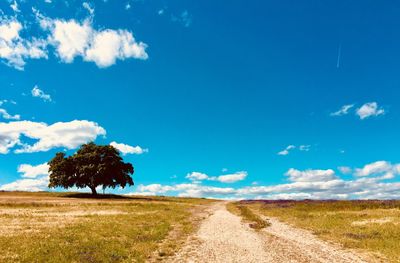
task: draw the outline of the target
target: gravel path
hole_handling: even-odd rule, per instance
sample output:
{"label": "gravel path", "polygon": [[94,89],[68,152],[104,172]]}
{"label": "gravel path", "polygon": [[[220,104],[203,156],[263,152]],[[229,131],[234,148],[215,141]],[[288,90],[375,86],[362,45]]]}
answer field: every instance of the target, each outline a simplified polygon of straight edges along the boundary
{"label": "gravel path", "polygon": [[326,263],[337,262],[369,262],[353,252],[344,250],[335,245],[320,240],[308,232],[303,230],[291,227],[275,219],[269,219],[272,225],[261,231],[257,232],[250,228],[245,223],[241,222],[241,218],[232,214],[226,210],[226,203],[222,202],[214,205],[209,210],[210,216],[203,221],[196,235],[189,238],[185,246],[173,257],[166,262],[219,262],[223,263],[236,262],[277,262],[322,262]]}
{"label": "gravel path", "polygon": [[375,262],[366,255],[359,255],[352,251],[346,250],[336,245],[319,239],[308,231],[290,226],[273,218],[267,218],[271,225],[263,230],[262,232],[268,241],[266,244],[266,249],[270,251],[274,258],[274,262],[318,262],[329,263],[333,262],[337,263],[358,262]]}

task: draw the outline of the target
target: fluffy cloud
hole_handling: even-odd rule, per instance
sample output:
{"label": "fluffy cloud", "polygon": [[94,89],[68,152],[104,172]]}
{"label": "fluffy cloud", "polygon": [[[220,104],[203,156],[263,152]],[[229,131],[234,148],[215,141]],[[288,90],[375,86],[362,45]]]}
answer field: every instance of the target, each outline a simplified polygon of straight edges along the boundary
{"label": "fluffy cloud", "polygon": [[92,29],[89,20],[86,20],[82,23],[77,22],[74,20],[67,21],[61,20],[53,20],[45,18],[40,21],[42,28],[47,29],[51,31],[51,35],[49,36],[49,40],[52,45],[56,47],[56,51],[58,55],[63,62],[70,63],[74,60],[75,57],[79,55],[84,56],[85,51],[88,47]]}
{"label": "fluffy cloud", "polygon": [[[381,107],[380,108],[376,102],[371,102],[363,104],[359,109],[358,107],[355,111],[356,115],[362,120],[366,119],[367,118],[375,116],[383,115],[385,114],[385,110]],[[337,111],[330,114],[332,116],[340,116],[347,115],[350,111],[355,105],[353,104],[350,104],[342,106],[342,108]]]}
{"label": "fluffy cloud", "polygon": [[35,85],[33,89],[31,91],[32,96],[35,97],[41,98],[42,100],[47,101],[52,101],[51,96],[48,94],[47,94],[36,85]]}
{"label": "fluffy cloud", "polygon": [[21,176],[24,178],[36,178],[39,176],[44,175],[48,175],[49,166],[47,163],[43,163],[35,166],[33,166],[29,164],[21,164],[18,168],[18,172],[23,174]]}
{"label": "fluffy cloud", "polygon": [[300,171],[296,169],[291,168],[285,175],[288,176],[290,181],[295,182],[319,182],[328,181],[336,179],[335,173],[332,169],[324,170],[310,170]]}
{"label": "fluffy cloud", "polygon": [[[378,198],[387,199],[400,197],[399,193],[393,190],[400,185],[400,183],[392,183],[382,182],[388,178],[381,176],[366,178],[361,178],[353,180],[344,180],[337,177],[332,174],[332,170],[309,170],[307,171],[298,171],[297,173],[301,175],[305,175],[304,180],[300,181],[296,179],[290,183],[270,186],[266,186],[246,187],[241,189],[237,189],[236,195],[248,198],[281,199],[302,199],[306,198],[315,199],[369,199]],[[325,181],[317,178],[315,182],[310,179],[316,174],[320,174],[318,178],[324,177]]]}
{"label": "fluffy cloud", "polygon": [[[385,161],[379,161],[354,170],[354,178],[350,180],[345,180],[338,177],[332,169],[322,170],[304,170],[290,169],[286,174],[289,178],[289,183],[265,186],[249,186],[241,188],[206,186],[201,184],[201,180],[194,183],[185,183],[169,185],[156,184],[144,185],[139,185],[134,193],[130,193],[137,195],[175,195],[185,197],[202,197],[228,199],[387,199],[400,198],[400,194],[398,190],[400,187],[400,182],[388,182],[386,174],[390,171],[394,177],[400,174],[400,164],[391,164]],[[18,171],[22,174],[22,178],[11,183],[0,186],[0,190],[11,190],[38,191],[47,190],[48,181],[47,164],[44,163],[36,166],[28,165],[27,164],[19,166]],[[212,178],[214,181],[216,177],[210,177],[201,173],[191,173],[189,179]]]}
{"label": "fluffy cloud", "polygon": [[43,191],[48,189],[49,179],[48,171],[48,167],[47,163],[43,163],[35,166],[28,164],[23,164],[18,167],[18,172],[22,174],[21,176],[22,178],[10,183],[6,184],[0,186],[0,190],[7,191]]}
{"label": "fluffy cloud", "polygon": [[209,176],[206,174],[198,172],[194,172],[187,174],[186,178],[193,181],[198,181],[205,180],[209,179]]}
{"label": "fluffy cloud", "polygon": [[399,164],[393,165],[389,162],[385,161],[378,161],[373,163],[365,165],[363,168],[357,169],[356,170],[356,176],[362,177],[374,175],[381,175],[385,178],[389,179],[394,177],[396,175],[400,174],[400,166]]}
{"label": "fluffy cloud", "polygon": [[148,56],[145,50],[147,45],[141,42],[137,43],[131,32],[124,30],[108,30],[97,32],[93,35],[93,40],[89,47],[86,51],[84,58],[85,61],[90,61],[95,62],[97,66],[102,67],[107,67],[115,64],[117,59],[123,60],[129,58],[143,59],[147,59]]}
{"label": "fluffy cloud", "polygon": [[348,111],[354,107],[354,104],[349,104],[347,105],[342,106],[339,110],[330,114],[332,116],[341,116],[346,115],[350,112]]}
{"label": "fluffy cloud", "polygon": [[212,181],[217,181],[223,183],[234,183],[245,179],[248,175],[246,171],[241,171],[231,174],[222,175],[216,176],[210,176],[206,174],[198,172],[193,172],[186,175],[186,178],[192,181],[201,181],[205,180]]}
{"label": "fluffy cloud", "polygon": [[0,116],[5,119],[10,120],[18,120],[20,119],[20,115],[16,114],[17,115],[11,115],[4,109],[0,108]]}
{"label": "fluffy cloud", "polygon": [[37,12],[37,16],[43,29],[50,32],[49,43],[56,47],[57,54],[63,62],[72,63],[75,57],[80,56],[86,61],[94,62],[99,67],[107,67],[116,63],[116,60],[124,60],[130,58],[142,59],[144,60],[149,57],[145,50],[147,46],[144,42],[137,42],[130,31],[120,29],[116,30],[109,29],[99,30],[94,29],[89,18],[81,22],[74,20],[51,19],[42,16]]}
{"label": "fluffy cloud", "polygon": [[[49,186],[49,174],[48,170],[49,166],[45,163],[34,166],[27,164],[23,164],[18,167],[18,172],[22,173],[21,178],[13,182],[5,184],[0,186],[0,190],[5,191],[30,191],[34,192],[39,191],[49,191],[48,184]],[[68,189],[65,191],[78,192],[85,192],[89,190],[88,188],[81,188],[73,187]],[[101,191],[103,187],[99,186],[95,189],[98,191]]]}
{"label": "fluffy cloud", "polygon": [[0,17],[0,58],[4,63],[17,69],[22,70],[26,64],[25,59],[34,59],[47,58],[47,52],[46,48],[47,44],[44,40],[35,38],[29,39],[24,39],[20,36],[20,32],[23,28],[21,23],[14,19],[7,19],[3,17]]}
{"label": "fluffy cloud", "polygon": [[362,120],[370,117],[377,116],[385,114],[385,110],[381,107],[380,108],[376,102],[371,102],[363,105],[359,108],[357,109],[356,113],[360,118]]}
{"label": "fluffy cloud", "polygon": [[4,17],[0,17],[0,59],[8,65],[23,71],[27,59],[33,59],[48,58],[48,45],[55,46],[55,51],[60,60],[66,63],[72,63],[76,57],[80,56],[85,61],[93,62],[99,67],[108,67],[116,63],[117,60],[122,60],[133,58],[146,60],[149,56],[146,52],[147,45],[142,42],[137,42],[130,31],[123,29],[119,29],[115,30],[111,29],[98,30],[93,27],[92,23],[94,12],[94,8],[85,1],[82,6],[90,12],[90,17],[81,22],[76,20],[52,19],[44,16],[37,10],[33,8],[37,20],[47,36],[46,38],[35,38],[25,39],[21,37],[20,33],[24,28],[22,24],[14,18],[10,19]]}
{"label": "fluffy cloud", "polygon": [[0,186],[0,190],[5,191],[41,191],[46,190],[49,182],[49,180],[48,176],[41,176],[43,177],[32,179],[20,179],[10,183],[6,184]]}
{"label": "fluffy cloud", "polygon": [[171,193],[175,194],[181,197],[202,197],[206,196],[209,197],[218,196],[216,197],[232,195],[236,192],[234,188],[213,187],[196,184],[185,184],[169,185],[153,184],[148,185],[139,185],[137,191],[129,194],[140,195],[162,195],[166,194]]}
{"label": "fluffy cloud", "polygon": [[246,171],[241,171],[233,174],[221,175],[217,177],[217,181],[224,183],[233,183],[235,182],[244,180],[247,176],[248,175]]}
{"label": "fluffy cloud", "polygon": [[400,175],[400,164],[391,164],[385,161],[379,161],[354,170],[346,167],[346,172],[354,172],[354,178],[349,180],[342,179],[336,175],[334,169],[318,170],[309,169],[305,170],[289,169],[286,173],[289,179],[289,183],[265,186],[248,186],[241,188],[203,186],[200,181],[205,180],[214,179],[217,177],[210,177],[205,174],[199,173],[194,173],[188,174],[187,178],[197,182],[188,184],[166,185],[157,184],[147,185],[140,185],[137,192],[132,194],[156,195],[160,194],[165,195],[191,196],[194,197],[208,197],[242,199],[385,199],[400,198],[400,194],[398,190],[400,187],[400,182],[388,182],[389,177],[387,174],[394,176]]}
{"label": "fluffy cloud", "polygon": [[125,144],[121,143],[118,143],[114,141],[109,144],[114,147],[118,150],[124,155],[129,154],[142,154],[148,152],[148,149],[144,149],[139,146],[135,146],[135,147]]}
{"label": "fluffy cloud", "polygon": [[[10,149],[19,146],[14,152],[17,153],[28,153],[46,151],[51,149],[60,147],[68,149],[73,149],[83,144],[96,139],[99,135],[105,135],[106,131],[96,123],[84,120],[76,120],[69,122],[58,122],[51,125],[44,123],[25,121],[21,121],[5,123],[0,123],[0,153],[4,154],[8,153]],[[22,136],[32,139],[37,140],[37,142],[33,144],[27,144],[20,140]]]}

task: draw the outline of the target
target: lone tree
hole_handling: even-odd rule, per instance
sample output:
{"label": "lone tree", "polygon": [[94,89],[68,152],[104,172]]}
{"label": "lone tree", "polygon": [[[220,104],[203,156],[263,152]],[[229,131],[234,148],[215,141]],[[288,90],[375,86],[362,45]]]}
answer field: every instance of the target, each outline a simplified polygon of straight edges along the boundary
{"label": "lone tree", "polygon": [[133,186],[134,182],[130,175],[134,173],[134,169],[131,163],[124,163],[117,149],[110,145],[97,145],[92,142],[87,144],[82,145],[80,149],[74,154],[68,157],[62,152],[57,153],[53,159],[49,161],[49,188],[59,187],[68,188],[75,186],[78,188],[90,187],[93,195],[97,195],[96,187],[101,186],[105,189],[107,187],[115,188],[117,185],[123,188],[127,185]]}

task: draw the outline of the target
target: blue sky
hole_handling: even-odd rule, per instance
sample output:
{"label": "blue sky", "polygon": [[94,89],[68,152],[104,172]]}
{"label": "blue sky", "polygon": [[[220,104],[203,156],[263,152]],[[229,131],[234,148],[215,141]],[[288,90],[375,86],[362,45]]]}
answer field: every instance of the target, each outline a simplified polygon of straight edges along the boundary
{"label": "blue sky", "polygon": [[93,140],[100,144],[114,144],[135,167],[134,187],[113,191],[117,193],[153,194],[228,198],[400,198],[400,159],[397,153],[400,143],[398,136],[400,110],[398,106],[400,80],[398,76],[400,56],[400,4],[393,1],[251,1],[160,1],[59,1],[55,0],[31,1],[14,0],[0,2],[0,190],[47,190],[48,177],[45,163],[58,151],[74,152],[80,144]]}

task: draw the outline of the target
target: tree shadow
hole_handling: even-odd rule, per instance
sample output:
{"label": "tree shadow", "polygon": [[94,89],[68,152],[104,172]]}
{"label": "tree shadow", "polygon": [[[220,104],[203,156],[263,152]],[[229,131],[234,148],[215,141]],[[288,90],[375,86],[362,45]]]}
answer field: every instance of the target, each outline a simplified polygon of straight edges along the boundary
{"label": "tree shadow", "polygon": [[130,199],[128,196],[124,196],[112,194],[100,194],[94,195],[90,193],[67,193],[62,197],[72,198],[76,198],[93,199]]}
{"label": "tree shadow", "polygon": [[168,202],[171,201],[161,196],[157,197],[136,196],[127,196],[112,194],[100,194],[94,195],[90,193],[66,193],[62,196],[68,198],[90,199],[111,200],[132,200],[151,201],[164,202]]}

